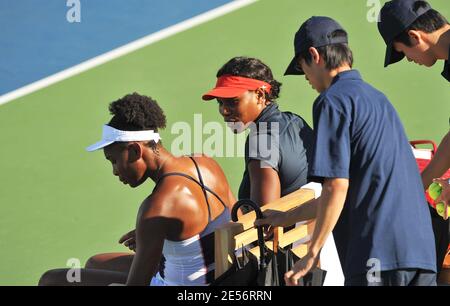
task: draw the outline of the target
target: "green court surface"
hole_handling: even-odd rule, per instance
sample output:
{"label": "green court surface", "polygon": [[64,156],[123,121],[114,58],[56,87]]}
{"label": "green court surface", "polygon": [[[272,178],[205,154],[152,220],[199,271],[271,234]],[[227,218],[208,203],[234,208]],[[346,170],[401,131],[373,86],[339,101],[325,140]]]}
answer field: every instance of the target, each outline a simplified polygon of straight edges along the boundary
{"label": "green court surface", "polygon": [[[443,64],[439,63],[429,70],[403,61],[387,69],[382,68],[385,47],[375,24],[367,21],[366,16],[369,9],[365,0],[318,0],[314,1],[292,0],[263,0],[249,6],[171,37],[14,101],[0,107],[0,251],[0,285],[34,285],[45,270],[65,266],[69,258],[78,258],[83,263],[92,254],[113,251],[127,251],[116,242],[121,235],[133,228],[137,209],[142,200],[152,191],[153,183],[149,181],[135,190],[123,185],[112,173],[111,165],[103,157],[102,152],[88,153],[83,149],[101,136],[101,125],[109,119],[107,108],[109,102],[134,91],[154,97],[165,110],[168,120],[168,128],[162,132],[163,141],[170,149],[172,124],[178,121],[193,122],[194,114],[203,114],[203,122],[220,121],[216,102],[207,103],[201,102],[201,95],[214,84],[217,69],[230,58],[239,55],[258,57],[267,63],[283,86],[279,103],[282,109],[299,113],[312,125],[312,104],[317,94],[302,77],[284,77],[283,73],[293,54],[293,37],[301,22],[313,15],[327,15],[336,19],[348,30],[355,59],[355,68],[359,69],[365,79],[387,95],[398,111],[410,139],[431,139],[437,141],[447,132],[450,109],[450,93],[447,82],[440,76]],[[237,158],[216,158],[222,166],[236,194],[243,170],[243,159]],[[448,0],[433,0],[432,5],[450,18]]]}

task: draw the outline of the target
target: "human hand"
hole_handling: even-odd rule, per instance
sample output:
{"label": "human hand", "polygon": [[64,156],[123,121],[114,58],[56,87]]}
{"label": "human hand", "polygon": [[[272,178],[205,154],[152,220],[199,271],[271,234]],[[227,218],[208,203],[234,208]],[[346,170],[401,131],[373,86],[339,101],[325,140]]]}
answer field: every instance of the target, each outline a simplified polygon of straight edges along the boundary
{"label": "human hand", "polygon": [[278,211],[271,210],[267,210],[263,212],[264,218],[262,219],[257,219],[254,223],[254,227],[264,226],[264,232],[266,236],[271,236],[273,233],[274,228],[279,227],[285,227],[289,225],[285,225],[286,217],[286,213]]}
{"label": "human hand", "polygon": [[136,232],[137,231],[133,230],[123,235],[119,240],[119,244],[123,244],[126,247],[135,252],[136,250]]}
{"label": "human hand", "polygon": [[302,277],[306,275],[310,270],[316,266],[318,261],[318,257],[315,257],[311,254],[309,253],[295,263],[293,269],[285,273],[285,277],[284,275],[285,281],[287,286],[297,286],[298,284],[298,280]]}
{"label": "human hand", "polygon": [[450,180],[448,179],[434,179],[433,182],[438,184],[441,186],[442,190],[440,195],[435,201],[436,206],[436,210],[438,210],[438,204],[443,203],[443,207],[439,207],[443,214],[439,214],[445,219],[443,220],[447,220],[449,216],[450,196]]}

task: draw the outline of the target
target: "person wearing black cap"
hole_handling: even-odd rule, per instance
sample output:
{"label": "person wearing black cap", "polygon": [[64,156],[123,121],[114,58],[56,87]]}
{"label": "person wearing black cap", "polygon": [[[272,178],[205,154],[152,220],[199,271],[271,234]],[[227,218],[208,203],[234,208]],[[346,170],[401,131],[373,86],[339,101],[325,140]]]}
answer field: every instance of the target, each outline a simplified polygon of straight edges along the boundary
{"label": "person wearing black cap", "polygon": [[[442,76],[450,82],[450,66],[449,62],[450,46],[450,25],[444,16],[432,8],[428,2],[420,0],[394,0],[386,3],[381,10],[378,26],[379,31],[387,46],[384,66],[399,62],[406,56],[408,60],[431,68],[438,60],[445,60]],[[425,190],[431,184],[433,179],[441,176],[450,168],[450,131],[442,141],[431,163],[422,173],[422,179]],[[435,239],[437,258],[437,271],[440,272],[449,244],[449,221],[441,218],[434,209],[430,208]]]}
{"label": "person wearing black cap", "polygon": [[449,62],[450,44],[450,25],[444,16],[432,8],[428,2],[420,0],[394,0],[386,3],[381,10],[378,25],[379,31],[387,46],[384,65],[385,67],[400,61],[406,56],[408,60],[424,66],[431,67],[439,60],[445,60],[444,69],[441,74],[446,80],[450,82],[450,66]]}
{"label": "person wearing black cap", "polygon": [[[285,74],[290,75],[304,75],[309,82],[320,94],[313,106],[314,138],[313,155],[309,170],[309,179],[323,183],[323,189],[317,205],[316,224],[308,252],[285,276],[286,282],[294,286],[317,262],[320,251],[328,235],[333,232],[335,242],[345,278],[345,285],[436,285],[436,263],[431,222],[416,163],[400,120],[394,108],[384,94],[363,81],[358,71],[352,70],[353,56],[348,44],[347,32],[335,21],[327,17],[312,17],[302,24],[294,38],[295,54]],[[275,214],[256,224],[276,225],[281,218],[279,214]],[[292,221],[294,212],[288,212],[284,217]],[[298,214],[295,221],[302,221],[305,217]]]}

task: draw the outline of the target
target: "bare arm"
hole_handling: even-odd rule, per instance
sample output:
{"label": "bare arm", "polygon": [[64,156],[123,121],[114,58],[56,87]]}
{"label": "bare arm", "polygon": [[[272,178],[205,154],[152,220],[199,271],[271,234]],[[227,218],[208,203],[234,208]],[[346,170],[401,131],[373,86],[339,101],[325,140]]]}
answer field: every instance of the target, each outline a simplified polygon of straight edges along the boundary
{"label": "bare arm", "polygon": [[438,178],[442,176],[450,167],[450,131],[443,139],[437,150],[436,154],[424,171],[423,170],[422,177],[422,181],[425,189],[427,189],[432,182],[434,178]]}
{"label": "bare arm", "polygon": [[250,179],[251,191],[250,199],[260,206],[268,203],[281,197],[281,191],[280,182],[278,174],[274,169],[270,168],[261,167],[260,161],[256,160],[251,160],[248,165]]}
{"label": "bare arm", "polygon": [[293,270],[286,273],[285,278],[287,284],[292,285],[297,285],[298,279],[307,274],[316,264],[319,258],[320,251],[329,235],[335,226],[343,209],[348,189],[348,179],[334,178],[336,179],[326,179],[323,185],[323,189],[317,209],[317,215],[315,228],[307,255],[305,256],[295,264]]}
{"label": "bare arm", "polygon": [[317,215],[317,208],[320,202],[320,198],[318,198],[310,201],[287,212],[286,214],[285,227],[292,225],[298,222],[306,221],[308,220],[315,219]]}
{"label": "bare arm", "polygon": [[132,286],[149,286],[152,278],[156,274],[161,258],[164,241],[170,228],[176,227],[179,222],[181,221],[161,216],[158,210],[150,208],[151,204],[143,202],[138,217],[136,228],[136,252],[130,270],[127,281],[127,285]]}
{"label": "bare arm", "polygon": [[317,210],[317,215],[315,229],[312,238],[310,249],[310,254],[317,257],[327,238],[334,228],[338,220],[343,208],[347,194],[349,183],[348,179],[334,178],[336,179],[326,179],[323,186],[322,195]]}
{"label": "bare arm", "polygon": [[274,211],[268,210],[264,211],[265,219],[257,219],[254,224],[255,226],[268,225],[274,227],[288,227],[298,222],[306,221],[308,220],[315,219],[317,214],[317,208],[321,199],[319,198],[310,201],[302,205],[285,212]]}

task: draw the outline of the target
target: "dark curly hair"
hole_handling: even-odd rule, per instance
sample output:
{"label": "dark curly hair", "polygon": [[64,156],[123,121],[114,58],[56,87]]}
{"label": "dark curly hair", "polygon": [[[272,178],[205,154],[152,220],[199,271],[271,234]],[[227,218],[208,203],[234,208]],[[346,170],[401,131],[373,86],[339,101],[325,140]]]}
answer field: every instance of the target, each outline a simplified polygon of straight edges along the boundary
{"label": "dark curly hair", "polygon": [[141,95],[135,92],[113,102],[109,106],[109,110],[113,117],[108,124],[110,126],[120,130],[130,131],[153,130],[164,129],[166,126],[166,118],[163,111],[159,106],[156,101],[150,97]]}
{"label": "dark curly hair", "polygon": [[[129,94],[109,104],[109,111],[113,116],[108,125],[114,128],[125,131],[155,130],[155,132],[166,127],[166,118],[164,112],[157,103],[157,102],[150,97],[141,95],[135,92],[133,94]],[[156,144],[151,140],[147,145],[155,150],[160,143]]]}
{"label": "dark curly hair", "polygon": [[271,69],[259,59],[246,57],[235,57],[230,60],[221,68],[219,70],[217,74],[217,78],[224,75],[230,75],[243,77],[250,78],[266,82],[271,85],[271,93],[267,97],[268,101],[273,102],[278,98],[280,93],[281,83],[274,79]]}

